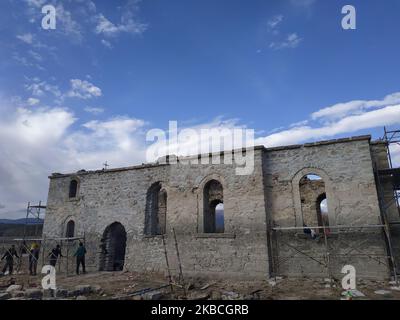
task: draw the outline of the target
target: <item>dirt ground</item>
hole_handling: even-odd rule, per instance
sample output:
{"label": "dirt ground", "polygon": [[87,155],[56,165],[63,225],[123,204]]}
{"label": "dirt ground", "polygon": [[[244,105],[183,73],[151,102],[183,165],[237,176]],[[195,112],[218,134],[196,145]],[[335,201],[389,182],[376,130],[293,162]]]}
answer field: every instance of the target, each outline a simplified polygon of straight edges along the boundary
{"label": "dirt ground", "polygon": [[[280,278],[261,281],[227,281],[203,279],[199,278],[185,279],[186,286],[173,285],[171,290],[167,279],[161,276],[148,275],[124,271],[126,272],[102,272],[90,273],[74,276],[57,275],[56,282],[57,288],[73,291],[76,286],[83,285],[88,285],[102,289],[93,294],[88,294],[85,298],[94,300],[105,299],[184,299],[197,300],[201,299],[226,300],[259,299],[264,300],[343,300],[341,284],[337,282],[332,282],[328,279],[288,279]],[[357,280],[357,290],[366,296],[353,297],[354,300],[400,300],[400,287],[386,281]],[[0,276],[0,291],[4,291],[11,284],[22,285],[24,290],[31,288],[41,288],[42,275],[32,276],[25,274],[14,274],[13,276]],[[153,291],[146,294],[146,290],[161,288]],[[70,297],[69,299],[76,299],[76,297]],[[159,287],[166,286],[164,289]]]}

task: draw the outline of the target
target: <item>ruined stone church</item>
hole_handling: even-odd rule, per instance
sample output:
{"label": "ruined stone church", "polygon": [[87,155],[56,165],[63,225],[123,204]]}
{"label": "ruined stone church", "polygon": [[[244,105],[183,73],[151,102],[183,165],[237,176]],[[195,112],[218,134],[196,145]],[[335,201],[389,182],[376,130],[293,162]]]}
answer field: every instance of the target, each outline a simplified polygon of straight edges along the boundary
{"label": "ruined stone church", "polygon": [[165,274],[167,270],[166,253],[172,273],[178,274],[180,263],[184,275],[218,278],[263,279],[278,275],[298,277],[305,276],[339,276],[344,265],[354,265],[359,277],[388,278],[396,271],[396,259],[400,242],[395,229],[387,227],[390,221],[397,221],[399,213],[396,204],[382,205],[384,197],[394,192],[388,179],[380,179],[378,173],[388,169],[387,144],[383,141],[371,141],[370,135],[291,146],[268,148],[262,146],[254,148],[254,171],[248,175],[236,175],[235,164],[190,165],[179,163],[154,163],[122,168],[51,175],[43,237],[84,237],[88,253],[87,262],[89,271],[125,270]]}

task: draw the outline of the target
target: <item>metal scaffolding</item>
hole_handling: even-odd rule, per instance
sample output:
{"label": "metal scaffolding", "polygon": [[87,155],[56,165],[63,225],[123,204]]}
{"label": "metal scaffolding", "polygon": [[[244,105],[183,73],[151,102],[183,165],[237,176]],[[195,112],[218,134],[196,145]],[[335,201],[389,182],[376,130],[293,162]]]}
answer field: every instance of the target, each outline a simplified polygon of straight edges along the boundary
{"label": "metal scaffolding", "polygon": [[[391,234],[396,225],[400,225],[400,203],[399,199],[400,181],[400,168],[394,166],[391,153],[392,147],[396,145],[400,146],[400,130],[388,130],[385,126],[383,140],[386,146],[388,166],[387,168],[378,168],[376,163],[375,166],[375,177],[379,199],[379,203],[381,211],[381,218],[385,225],[384,231],[388,254],[390,254],[391,258],[390,262],[393,270],[394,276],[397,277],[398,270],[396,264],[396,258],[392,243],[392,236]],[[390,215],[391,209],[396,212],[396,216],[394,217]]]}
{"label": "metal scaffolding", "polygon": [[[391,147],[395,144],[400,146],[400,130],[390,131],[385,126],[383,141],[386,143],[388,168],[380,168],[376,162],[374,165],[374,172],[379,202],[380,212],[380,224],[372,225],[349,225],[301,227],[285,227],[273,226],[269,227],[269,247],[271,251],[271,276],[277,276],[279,267],[282,263],[292,259],[309,259],[317,263],[325,268],[327,276],[331,279],[333,278],[331,269],[332,259],[357,257],[362,258],[371,259],[388,267],[394,280],[398,283],[396,260],[394,252],[391,231],[391,226],[396,225],[400,225],[400,199],[399,195],[400,185],[400,168],[395,168],[392,160],[391,151]],[[329,238],[345,234],[359,234],[366,230],[381,230],[386,244],[386,254],[372,254],[364,251],[358,247],[351,245],[340,239],[341,243],[346,245],[349,249],[345,254],[337,254],[331,250]],[[314,230],[321,230],[319,236],[319,241],[323,240],[324,252],[319,255],[311,254],[301,246],[294,245],[288,241],[278,240],[278,234],[293,232],[298,236],[304,233],[305,229]],[[398,212],[396,222],[389,219],[389,211],[395,205]],[[294,253],[286,256],[280,256],[280,245],[290,249]],[[390,186],[389,193],[387,189],[388,182]],[[299,241],[299,237],[294,240]]]}
{"label": "metal scaffolding", "polygon": [[[73,264],[74,264],[73,255],[77,246],[76,243],[81,242],[85,243],[85,236],[80,237],[66,238],[59,237],[49,238],[44,237],[40,238],[23,237],[25,238],[1,237],[0,240],[0,251],[2,255],[7,251],[9,251],[11,246],[14,245],[18,253],[18,258],[15,264],[17,274],[27,274],[29,270],[28,268],[30,259],[37,260],[37,266],[39,271],[44,266],[49,264],[49,256],[51,251],[56,245],[60,245],[62,256],[57,258],[56,270],[70,276],[74,271]],[[38,259],[32,254],[31,250],[34,243],[39,247],[40,253]]]}
{"label": "metal scaffolding", "polygon": [[[384,131],[384,135],[383,139],[386,144],[387,148],[387,155],[389,167],[387,168],[378,170],[378,175],[380,179],[389,182],[391,187],[390,193],[387,197],[385,194],[383,200],[385,206],[389,207],[394,204],[397,207],[398,217],[400,219],[400,167],[395,167],[392,159],[391,150],[394,146],[400,146],[400,130],[388,130],[385,126]],[[398,221],[391,221],[390,224],[399,224]]]}
{"label": "metal scaffolding", "polygon": [[[277,277],[280,265],[287,261],[294,259],[308,259],[317,263],[325,269],[326,276],[330,279],[334,279],[332,269],[332,265],[335,259],[344,259],[348,260],[352,258],[360,258],[371,259],[379,264],[384,265],[390,268],[397,283],[397,276],[393,265],[386,263],[393,260],[389,254],[373,254],[364,251],[358,247],[342,239],[339,240],[342,250],[346,249],[346,253],[335,253],[336,250],[331,248],[329,239],[334,238],[337,246],[337,239],[341,235],[353,235],[360,234],[368,230],[374,230],[385,229],[387,225],[381,224],[375,225],[351,225],[296,227],[271,227],[272,236],[270,245],[272,261],[272,272],[271,276]],[[314,253],[310,254],[299,245],[294,244],[284,240],[278,239],[278,234],[290,233],[295,232],[296,241],[300,241],[302,235],[305,241],[309,241],[306,245],[311,250],[311,244],[323,243],[323,254],[318,255]],[[314,240],[309,236],[304,234],[305,229],[322,230]],[[281,256],[280,253],[282,245],[295,252],[293,255]],[[302,245],[306,244],[303,240]]]}
{"label": "metal scaffolding", "polygon": [[[77,241],[85,243],[85,235],[74,237],[45,237],[38,231],[43,222],[46,207],[40,200],[39,204],[35,205],[28,203],[26,211],[25,223],[23,230],[23,234],[21,238],[15,237],[0,237],[0,251],[1,255],[10,250],[11,245],[15,245],[19,257],[16,262],[16,272],[20,274],[28,273],[29,260],[32,259],[37,260],[38,267],[42,267],[49,264],[49,255],[51,251],[56,245],[60,245],[62,253],[62,256],[57,259],[56,271],[63,272],[68,276],[74,269],[71,262]],[[40,249],[40,253],[38,259],[31,253],[32,245],[34,244],[38,245]],[[35,228],[34,236],[28,236],[28,226],[32,224]],[[30,222],[30,218],[35,219],[34,223]]]}

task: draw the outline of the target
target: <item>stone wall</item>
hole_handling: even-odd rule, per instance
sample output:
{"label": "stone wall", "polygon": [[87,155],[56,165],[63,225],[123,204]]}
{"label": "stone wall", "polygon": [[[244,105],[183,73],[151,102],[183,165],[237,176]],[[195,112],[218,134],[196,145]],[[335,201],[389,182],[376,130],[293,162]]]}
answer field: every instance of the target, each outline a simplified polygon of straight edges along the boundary
{"label": "stone wall", "polygon": [[[68,220],[75,220],[77,234],[85,237],[88,250],[88,263],[91,271],[99,268],[100,241],[107,226],[117,221],[123,225],[127,233],[125,269],[148,272],[167,273],[162,235],[145,235],[146,194],[150,187],[158,182],[167,194],[166,231],[165,238],[169,261],[174,274],[178,274],[178,263],[173,233],[175,229],[184,274],[213,277],[262,279],[274,274],[297,276],[325,276],[329,273],[339,275],[343,264],[354,264],[359,276],[381,278],[388,277],[388,269],[385,263],[385,244],[380,230],[374,229],[337,234],[332,230],[327,245],[324,238],[310,239],[300,230],[289,232],[272,232],[271,227],[302,227],[304,222],[300,195],[300,179],[308,174],[315,174],[323,178],[328,204],[329,226],[380,224],[380,214],[372,164],[370,137],[360,137],[296,146],[266,149],[262,147],[255,148],[255,171],[249,175],[236,175],[236,165],[211,164],[207,165],[159,164],[92,172],[51,176],[44,232],[45,236],[63,237]],[[215,234],[203,233],[204,186],[213,179],[219,181],[223,188],[224,218],[225,233]],[[68,190],[71,179],[79,180],[77,198],[69,199]],[[326,261],[327,246],[330,254],[330,262]],[[375,259],[367,258],[366,254],[375,255]],[[301,254],[292,248],[297,248],[307,254]],[[349,253],[363,257],[350,257]]]}
{"label": "stone wall", "polygon": [[[146,199],[147,190],[156,182],[160,182],[167,195],[166,233],[165,237],[171,268],[176,274],[178,270],[177,257],[172,229],[175,230],[184,273],[208,276],[265,278],[269,271],[266,232],[265,203],[264,195],[262,167],[262,148],[255,153],[255,168],[253,174],[245,176],[235,175],[235,165],[189,165],[179,164],[147,166],[78,174],[54,176],[50,179],[47,213],[44,228],[44,232],[47,237],[64,235],[67,222],[71,219],[75,221],[77,235],[85,235],[88,251],[88,263],[93,271],[98,267],[100,239],[106,227],[114,222],[119,222],[126,228],[127,240],[125,269],[163,273],[167,271],[162,236],[148,236],[144,234]],[[221,234],[203,234],[203,189],[205,184],[212,179],[219,181],[223,187],[225,233]],[[68,199],[68,190],[71,179],[79,179],[78,196],[74,199]]]}
{"label": "stone wall", "polygon": [[[357,137],[359,138],[337,140],[287,147],[267,149],[264,155],[264,168],[267,211],[271,213],[271,223],[278,227],[303,227],[303,222],[299,182],[305,175],[312,174],[320,176],[325,183],[325,189],[328,202],[328,213],[330,226],[346,225],[376,225],[380,223],[380,213],[371,157],[369,137]],[[341,266],[347,264],[354,264],[360,276],[371,277],[388,277],[387,263],[385,245],[380,229],[364,229],[362,233],[343,229],[340,234],[335,234],[334,229],[328,239],[328,248],[331,258],[330,264],[332,274],[340,276]],[[326,248],[325,241],[315,241],[305,236],[301,229],[294,232],[283,231],[275,232],[271,245],[276,273],[287,275],[327,275],[329,271],[325,265]],[[370,259],[367,255],[379,256],[379,259]],[[304,253],[299,253],[296,249],[300,249]],[[309,257],[317,257],[316,261]],[[291,256],[296,258],[285,259]],[[351,257],[361,255],[357,258]],[[343,231],[348,231],[347,235]]]}

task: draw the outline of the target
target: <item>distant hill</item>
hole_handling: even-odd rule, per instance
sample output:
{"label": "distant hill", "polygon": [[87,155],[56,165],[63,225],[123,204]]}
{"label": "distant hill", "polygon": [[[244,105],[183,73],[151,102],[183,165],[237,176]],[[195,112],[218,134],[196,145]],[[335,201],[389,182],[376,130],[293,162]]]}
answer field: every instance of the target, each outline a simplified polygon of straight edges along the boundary
{"label": "distant hill", "polygon": [[[43,227],[43,219],[28,218],[30,219],[20,218],[22,219],[0,219],[0,237],[21,237],[25,234],[27,236],[41,236]],[[28,224],[25,226],[26,222]]]}
{"label": "distant hill", "polygon": [[15,225],[22,225],[27,223],[29,225],[42,225],[44,221],[43,219],[27,218],[29,219],[21,218],[19,219],[0,219],[0,224]]}

